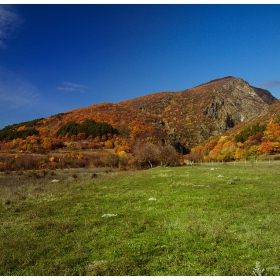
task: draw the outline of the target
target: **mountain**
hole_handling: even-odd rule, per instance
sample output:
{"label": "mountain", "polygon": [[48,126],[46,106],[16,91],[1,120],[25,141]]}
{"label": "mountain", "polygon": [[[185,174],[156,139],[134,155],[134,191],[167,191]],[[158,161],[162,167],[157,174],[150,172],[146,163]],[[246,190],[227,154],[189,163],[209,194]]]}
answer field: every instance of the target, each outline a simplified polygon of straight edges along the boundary
{"label": "mountain", "polygon": [[121,102],[115,104],[109,103],[95,105],[70,112],[67,116],[67,118],[79,121],[82,115],[92,118],[99,121],[104,121],[109,123],[115,127],[125,136],[133,139],[138,138],[144,139],[151,137],[155,140],[165,143],[170,143],[185,152],[189,148],[208,138],[212,135],[220,135],[225,133],[229,129],[240,123],[250,120],[259,115],[266,113],[270,105],[278,100],[268,91],[250,86],[247,82],[242,79],[233,77],[224,77],[226,78],[217,79],[188,90],[173,92],[163,92],[151,94],[130,100]]}
{"label": "mountain", "polygon": [[[270,106],[278,101],[269,91],[251,86],[243,79],[231,76],[211,81],[187,90],[172,92],[168,91],[150,94],[137,98],[116,103],[102,103],[74,110],[34,122],[30,125],[23,123],[11,129],[24,132],[29,129],[37,130],[38,143],[43,143],[47,138],[52,140],[58,138],[67,141],[67,136],[58,136],[57,132],[64,126],[72,122],[79,124],[90,118],[97,122],[110,124],[113,128],[118,130],[118,141],[114,141],[114,147],[122,142],[132,147],[138,141],[147,141],[162,145],[170,144],[176,148],[178,152],[185,154],[189,152],[191,148],[203,142],[213,135],[222,135],[228,130],[241,123],[247,122],[258,116],[266,114]],[[77,140],[86,138],[81,136],[75,139]],[[104,141],[109,139],[105,137]]]}

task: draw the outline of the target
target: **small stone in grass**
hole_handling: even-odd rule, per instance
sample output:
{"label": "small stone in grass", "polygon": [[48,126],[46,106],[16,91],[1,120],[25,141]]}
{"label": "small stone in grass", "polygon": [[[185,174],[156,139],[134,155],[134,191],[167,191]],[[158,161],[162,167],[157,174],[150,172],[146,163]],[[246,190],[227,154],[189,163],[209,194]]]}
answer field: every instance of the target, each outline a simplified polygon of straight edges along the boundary
{"label": "small stone in grass", "polygon": [[102,217],[113,217],[117,216],[117,214],[103,214]]}
{"label": "small stone in grass", "polygon": [[235,182],[231,180],[232,181],[228,181],[228,184],[235,184]]}
{"label": "small stone in grass", "polygon": [[55,183],[60,181],[56,179],[53,179],[51,182]]}

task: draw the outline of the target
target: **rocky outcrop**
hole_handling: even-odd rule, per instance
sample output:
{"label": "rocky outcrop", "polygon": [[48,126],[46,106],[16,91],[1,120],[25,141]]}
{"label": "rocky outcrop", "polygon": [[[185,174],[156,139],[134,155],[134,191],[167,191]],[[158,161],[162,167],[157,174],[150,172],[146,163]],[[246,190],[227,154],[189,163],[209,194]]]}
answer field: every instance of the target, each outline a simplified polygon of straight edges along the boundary
{"label": "rocky outcrop", "polygon": [[212,119],[214,128],[212,130],[213,134],[220,134],[240,123],[247,121],[267,111],[270,105],[277,101],[277,99],[271,95],[269,91],[251,86],[247,82],[240,78],[229,77],[220,80],[214,84],[212,89],[213,93],[213,98],[209,105],[204,109],[204,114]]}

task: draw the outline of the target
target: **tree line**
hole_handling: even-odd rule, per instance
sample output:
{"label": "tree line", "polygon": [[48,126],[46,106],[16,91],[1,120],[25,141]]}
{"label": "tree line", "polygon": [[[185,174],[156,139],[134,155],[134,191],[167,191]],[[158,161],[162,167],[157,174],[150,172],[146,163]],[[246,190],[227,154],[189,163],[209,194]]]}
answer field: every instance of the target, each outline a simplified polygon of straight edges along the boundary
{"label": "tree line", "polygon": [[[26,139],[26,137],[34,135],[39,135],[39,131],[36,129],[31,127],[37,125],[39,122],[43,120],[43,118],[38,118],[40,119],[35,119],[31,121],[23,122],[17,124],[9,125],[0,130],[0,141],[4,140],[8,140],[18,139],[16,138]],[[17,130],[21,127],[23,127],[23,129],[19,130]],[[27,127],[29,128],[24,128]]]}
{"label": "tree line", "polygon": [[87,138],[88,137],[90,136],[94,137],[101,136],[109,134],[113,135],[114,134],[118,134],[118,130],[114,128],[109,124],[104,122],[100,123],[96,122],[92,119],[86,119],[83,123],[79,124],[73,121],[71,121],[62,126],[56,133],[57,138],[59,135],[71,137],[73,135],[77,135],[81,133],[85,133]]}
{"label": "tree line", "polygon": [[26,137],[34,135],[39,135],[39,131],[37,129],[33,128],[24,129],[19,131],[15,130],[14,128],[8,127],[9,128],[5,128],[0,131],[0,141],[4,140],[8,140],[8,141],[19,138],[24,139],[26,139]]}

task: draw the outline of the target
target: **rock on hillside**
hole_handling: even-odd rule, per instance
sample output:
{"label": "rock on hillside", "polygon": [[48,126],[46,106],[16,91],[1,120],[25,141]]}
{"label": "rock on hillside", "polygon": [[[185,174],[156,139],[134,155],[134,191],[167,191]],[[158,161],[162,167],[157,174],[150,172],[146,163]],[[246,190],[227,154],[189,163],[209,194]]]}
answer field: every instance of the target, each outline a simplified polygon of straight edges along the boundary
{"label": "rock on hillside", "polygon": [[247,82],[240,78],[229,77],[217,80],[204,85],[209,87],[209,90],[213,92],[213,98],[209,105],[205,109],[204,113],[210,117],[214,122],[213,134],[220,134],[240,123],[247,121],[267,112],[269,106],[277,101],[277,99],[271,95],[269,91],[251,86]]}

